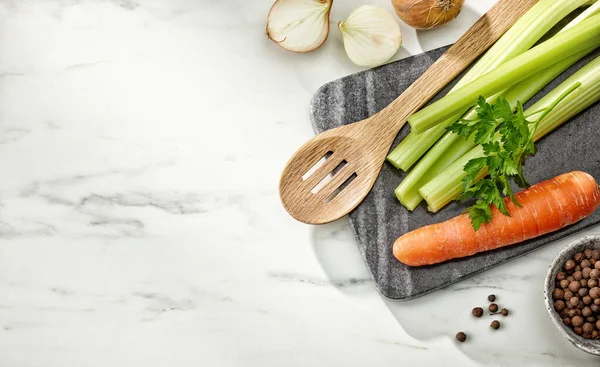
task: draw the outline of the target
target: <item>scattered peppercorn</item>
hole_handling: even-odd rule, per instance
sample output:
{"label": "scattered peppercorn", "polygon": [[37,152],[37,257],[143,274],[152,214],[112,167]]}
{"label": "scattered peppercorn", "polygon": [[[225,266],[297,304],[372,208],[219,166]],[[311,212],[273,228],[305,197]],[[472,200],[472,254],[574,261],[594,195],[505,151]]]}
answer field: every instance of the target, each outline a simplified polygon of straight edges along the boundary
{"label": "scattered peppercorn", "polygon": [[467,335],[463,332],[458,332],[456,335],[456,339],[461,343],[466,341],[467,339]]}
{"label": "scattered peppercorn", "polygon": [[494,320],[494,322],[493,320],[490,326],[494,329],[496,329],[496,330],[500,328],[500,322],[498,320]]}
{"label": "scattered peppercorn", "polygon": [[502,316],[508,316],[509,314],[509,310],[505,308],[504,307],[501,311]]}
{"label": "scattered peppercorn", "polygon": [[498,310],[498,305],[494,303],[493,303],[491,304],[490,304],[489,308],[488,308],[490,312],[497,312]]}
{"label": "scattered peppercorn", "polygon": [[[492,294],[488,296],[488,301],[490,302],[494,302],[496,298],[497,297],[493,294]],[[564,273],[563,274],[564,276]]]}
{"label": "scattered peppercorn", "polygon": [[473,308],[472,313],[473,316],[478,318],[482,316],[483,314],[483,309],[480,307],[475,307],[477,308]]}

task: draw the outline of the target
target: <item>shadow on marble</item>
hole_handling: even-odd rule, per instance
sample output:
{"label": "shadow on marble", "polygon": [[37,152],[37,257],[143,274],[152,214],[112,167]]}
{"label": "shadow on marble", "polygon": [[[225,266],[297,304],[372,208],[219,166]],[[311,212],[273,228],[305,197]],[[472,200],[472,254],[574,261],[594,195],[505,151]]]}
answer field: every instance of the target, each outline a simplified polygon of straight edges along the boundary
{"label": "shadow on marble", "polygon": [[[597,366],[600,359],[578,350],[565,341],[555,329],[546,314],[543,302],[543,282],[546,268],[555,254],[564,244],[572,240],[572,236],[557,243],[437,291],[412,300],[399,302],[380,296],[401,329],[411,337],[424,342],[438,340],[452,344],[468,358],[481,365],[520,365],[535,366],[558,364],[584,366]],[[312,227],[313,247],[318,260],[332,285],[344,294],[353,297],[360,297],[369,292],[376,286],[364,263],[349,225],[344,219],[327,225]],[[486,298],[488,294],[497,294],[499,306],[509,308],[511,312],[509,317],[499,319],[503,325],[497,332],[488,326],[494,317],[489,314],[478,320],[471,316],[471,308],[479,306],[486,309],[489,303]],[[462,344],[456,343],[453,336],[459,331],[465,331],[469,336],[469,342]]]}
{"label": "shadow on marble", "polygon": [[371,290],[375,286],[371,276],[365,265],[358,248],[355,244],[355,239],[345,218],[335,222],[324,225],[312,227],[311,235],[313,248],[316,256],[330,283],[341,292],[347,295],[358,295]]}

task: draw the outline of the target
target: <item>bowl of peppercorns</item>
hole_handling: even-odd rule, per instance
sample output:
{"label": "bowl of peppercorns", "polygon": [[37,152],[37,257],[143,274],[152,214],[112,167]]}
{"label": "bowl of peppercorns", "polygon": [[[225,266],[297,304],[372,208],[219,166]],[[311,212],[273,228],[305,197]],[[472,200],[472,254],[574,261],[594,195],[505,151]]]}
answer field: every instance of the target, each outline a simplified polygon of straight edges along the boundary
{"label": "bowl of peppercorns", "polygon": [[600,235],[592,235],[576,240],[560,251],[552,263],[546,275],[544,296],[547,309],[551,319],[560,332],[576,347],[591,354],[600,355]]}

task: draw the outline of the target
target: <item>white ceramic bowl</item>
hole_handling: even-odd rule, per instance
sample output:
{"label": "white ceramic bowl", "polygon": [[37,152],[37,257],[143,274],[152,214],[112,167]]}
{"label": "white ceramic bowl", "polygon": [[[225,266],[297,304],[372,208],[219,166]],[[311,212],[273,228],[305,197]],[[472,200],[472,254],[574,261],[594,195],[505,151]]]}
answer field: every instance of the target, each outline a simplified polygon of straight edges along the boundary
{"label": "white ceramic bowl", "polygon": [[571,328],[564,325],[560,316],[554,309],[553,305],[552,292],[554,288],[556,275],[561,269],[565,262],[573,257],[576,252],[583,252],[586,248],[596,249],[600,249],[600,235],[591,235],[579,239],[571,243],[561,250],[552,262],[545,278],[544,291],[545,304],[550,317],[552,321],[561,334],[575,346],[580,349],[591,354],[600,355],[600,340],[589,340],[575,334]]}

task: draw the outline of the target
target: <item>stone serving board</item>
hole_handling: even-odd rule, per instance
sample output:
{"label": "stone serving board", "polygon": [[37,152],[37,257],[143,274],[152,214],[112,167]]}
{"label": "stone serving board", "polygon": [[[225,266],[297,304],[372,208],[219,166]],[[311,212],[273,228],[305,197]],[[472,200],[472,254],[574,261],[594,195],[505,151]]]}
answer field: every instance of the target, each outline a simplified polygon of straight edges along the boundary
{"label": "stone serving board", "polygon": [[[429,213],[423,203],[413,212],[408,211],[395,199],[394,190],[406,175],[386,162],[371,192],[360,206],[349,214],[349,222],[356,237],[362,255],[372,274],[379,292],[386,297],[395,300],[410,300],[456,282],[539,248],[552,242],[600,223],[600,210],[579,223],[550,234],[516,245],[436,265],[424,267],[409,267],[396,260],[392,253],[392,244],[400,235],[429,224],[444,221],[459,214],[467,207],[466,203],[453,203],[436,214]],[[311,119],[316,133],[364,119],[383,109],[423,73],[448,47],[444,47],[373,69],[364,71],[326,84],[318,90],[311,103]],[[597,132],[600,127],[600,104],[597,103],[538,142],[539,153],[526,163],[526,175],[533,184],[572,170],[584,170],[600,180],[600,136]],[[534,102],[595,57],[600,56],[600,52],[594,52],[567,71],[538,94],[527,106]],[[409,133],[409,127],[407,123],[395,141],[393,148]],[[446,95],[450,85],[435,98]]]}

